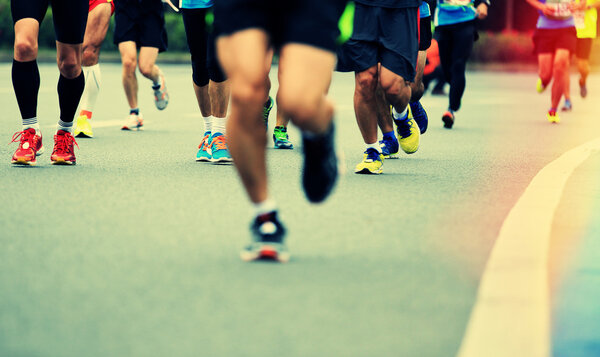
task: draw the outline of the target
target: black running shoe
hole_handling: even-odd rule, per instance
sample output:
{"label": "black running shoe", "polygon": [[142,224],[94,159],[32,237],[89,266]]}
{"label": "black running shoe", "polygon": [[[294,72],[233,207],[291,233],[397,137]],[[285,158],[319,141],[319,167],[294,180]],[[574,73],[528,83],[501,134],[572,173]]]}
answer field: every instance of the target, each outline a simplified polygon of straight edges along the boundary
{"label": "black running shoe", "polygon": [[268,126],[268,121],[269,115],[274,106],[274,102],[273,98],[269,96],[267,100],[263,105],[263,110],[262,115],[264,123],[266,129]]}
{"label": "black running shoe", "polygon": [[449,110],[443,113],[442,120],[444,124],[444,128],[451,129],[453,126],[455,119],[454,114],[450,111]]}
{"label": "black running shoe", "polygon": [[409,103],[410,107],[413,117],[420,129],[420,134],[424,134],[426,132],[428,124],[428,118],[427,114],[425,110],[419,101],[415,101],[417,102],[413,102]]}
{"label": "black running shoe", "polygon": [[334,146],[334,126],[332,121],[329,130],[325,133],[316,137],[307,138],[305,134],[303,137],[304,163],[302,181],[305,193],[309,201],[315,203],[319,203],[326,199],[331,192],[337,179],[338,174],[337,159]]}
{"label": "black running shoe", "polygon": [[252,224],[250,228],[253,239],[253,242],[242,250],[240,254],[241,259],[245,261],[266,260],[277,261],[283,263],[289,261],[290,255],[284,244],[284,240],[286,232],[285,228],[277,218],[277,212],[271,212],[257,217]]}

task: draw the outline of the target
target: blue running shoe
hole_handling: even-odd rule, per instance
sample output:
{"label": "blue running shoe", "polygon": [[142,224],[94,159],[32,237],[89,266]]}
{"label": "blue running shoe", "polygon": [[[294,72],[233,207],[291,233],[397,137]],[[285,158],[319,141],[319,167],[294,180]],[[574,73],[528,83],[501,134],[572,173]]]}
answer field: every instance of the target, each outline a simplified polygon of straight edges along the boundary
{"label": "blue running shoe", "polygon": [[293,149],[293,145],[289,140],[289,138],[287,132],[287,128],[283,126],[276,126],[273,133],[274,148],[277,149]]}
{"label": "blue running shoe", "polygon": [[383,157],[386,159],[396,159],[399,157],[397,156],[399,149],[399,143],[395,136],[392,137],[392,138],[384,136],[382,140],[380,141],[379,142],[382,152]]}
{"label": "blue running shoe", "polygon": [[419,101],[409,103],[410,109],[414,119],[419,127],[421,135],[426,132],[428,124],[428,118],[427,114],[425,110]]}
{"label": "blue running shoe", "polygon": [[205,162],[210,162],[212,158],[212,156],[209,149],[210,149],[210,132],[206,132],[198,148],[198,151],[196,157],[196,161]]}
{"label": "blue running shoe", "polygon": [[274,105],[274,101],[272,97],[270,96],[269,96],[263,107],[263,119],[265,124],[265,128],[269,127],[268,126],[268,120],[270,112],[272,109]]}
{"label": "blue running shoe", "polygon": [[233,160],[228,150],[226,143],[225,136],[220,133],[214,133],[210,139],[210,146],[212,157],[211,162],[217,164],[223,163],[224,164],[232,163]]}

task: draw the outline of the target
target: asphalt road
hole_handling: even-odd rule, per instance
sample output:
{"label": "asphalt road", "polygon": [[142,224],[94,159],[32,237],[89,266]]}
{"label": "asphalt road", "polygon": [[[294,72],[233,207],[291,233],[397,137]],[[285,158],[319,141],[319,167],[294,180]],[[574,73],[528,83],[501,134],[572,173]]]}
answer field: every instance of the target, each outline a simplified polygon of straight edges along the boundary
{"label": "asphalt road", "polygon": [[[422,101],[430,116],[430,126],[416,154],[385,162],[383,176],[354,175],[352,171],[364,151],[352,108],[353,75],[335,74],[330,94],[337,104],[337,140],[347,170],[330,199],[320,206],[307,203],[300,186],[301,149],[298,130],[289,130],[296,151],[268,150],[270,189],[289,231],[288,244],[293,257],[289,264],[241,263],[237,253],[249,240],[248,228],[252,212],[233,167],[198,163],[194,160],[203,124],[193,95],[190,66],[163,66],[172,100],[164,113],[154,109],[150,84],[140,76],[140,106],[146,122],[143,132],[123,132],[118,129],[128,110],[117,65],[102,66],[103,85],[93,119],[95,139],[79,139],[76,167],[51,167],[49,157],[58,111],[56,66],[41,65],[42,81],[38,112],[47,152],[38,159],[38,167],[11,167],[10,157],[18,145],[0,145],[0,356],[454,356],[458,351],[476,296],[479,280],[503,220],[538,171],[568,150],[600,136],[599,106],[600,77],[593,76],[589,82],[590,98],[582,100],[573,92],[575,112],[562,115],[563,123],[551,126],[545,119],[550,94],[535,93],[536,74],[469,72],[468,87],[454,130],[442,129],[441,117],[447,98],[426,96]],[[589,247],[600,235],[600,223],[594,210],[599,207],[600,154],[595,154],[571,177],[552,228],[552,293],[562,302],[554,305],[553,315],[569,320],[563,290],[578,275],[577,262],[598,260],[600,249],[596,243],[581,260],[577,247]],[[10,82],[10,64],[0,64],[0,137],[7,143],[20,126],[20,118]],[[597,290],[582,308],[600,317]],[[592,331],[586,341],[598,344],[600,337]],[[597,263],[591,277],[597,281],[600,274]]]}

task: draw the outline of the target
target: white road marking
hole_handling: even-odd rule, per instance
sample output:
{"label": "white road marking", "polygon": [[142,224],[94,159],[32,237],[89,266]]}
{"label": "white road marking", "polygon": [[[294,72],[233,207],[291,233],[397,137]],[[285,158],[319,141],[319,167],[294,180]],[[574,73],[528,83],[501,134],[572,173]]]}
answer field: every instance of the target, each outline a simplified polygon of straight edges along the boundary
{"label": "white road marking", "polygon": [[[98,128],[107,127],[120,126],[123,124],[124,120],[107,120],[95,121],[93,118],[91,121],[92,127],[93,129]],[[54,124],[50,125],[45,125],[41,127],[45,128],[55,128],[57,124]]]}
{"label": "white road marking", "polygon": [[513,357],[517,356],[538,357],[549,357],[551,352],[548,262],[549,243],[553,218],[568,179],[577,167],[587,159],[591,154],[600,150],[600,137],[567,152],[546,166],[536,175],[510,212],[503,224],[486,266],[479,288],[477,300],[469,321],[458,355],[460,357]]}

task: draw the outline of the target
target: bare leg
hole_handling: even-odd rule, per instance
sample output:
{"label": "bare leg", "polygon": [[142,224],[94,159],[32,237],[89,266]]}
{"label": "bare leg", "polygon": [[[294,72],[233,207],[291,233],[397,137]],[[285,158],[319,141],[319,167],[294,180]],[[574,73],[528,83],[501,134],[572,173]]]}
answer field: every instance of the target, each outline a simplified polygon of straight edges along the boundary
{"label": "bare leg", "polygon": [[366,70],[355,74],[355,81],[354,104],[355,114],[358,126],[361,133],[366,144],[374,144],[377,140],[377,119],[383,102],[388,102],[383,98],[377,98],[378,78],[378,67],[374,66]]}
{"label": "bare leg", "polygon": [[131,109],[138,108],[138,100],[137,96],[138,92],[138,85],[135,71],[137,66],[137,51],[135,42],[131,41],[127,41],[125,42],[119,43],[118,47],[120,52],[123,69],[122,78],[124,88],[128,103]]}
{"label": "bare leg", "polygon": [[158,56],[158,48],[150,47],[141,47],[139,55],[139,65],[140,73],[145,77],[151,80],[155,83],[159,81],[159,76],[160,72],[159,68],[155,63]]}
{"label": "bare leg", "polygon": [[566,75],[568,74],[569,62],[569,58],[570,54],[568,50],[562,49],[557,49],[554,59],[553,68],[554,68],[553,73],[554,82],[552,88],[551,102],[552,108],[557,108],[561,98],[566,89]]}

